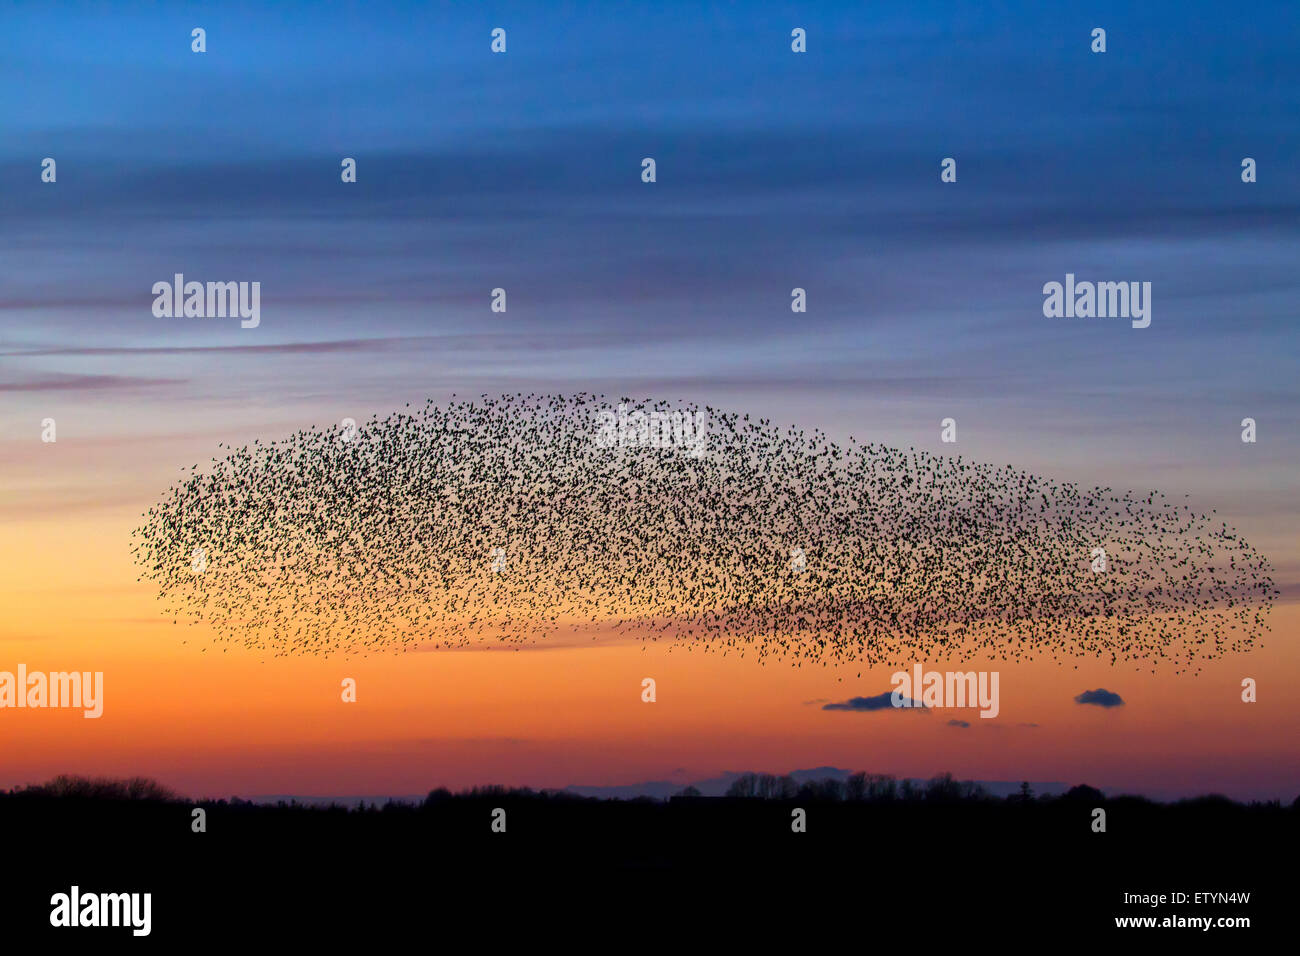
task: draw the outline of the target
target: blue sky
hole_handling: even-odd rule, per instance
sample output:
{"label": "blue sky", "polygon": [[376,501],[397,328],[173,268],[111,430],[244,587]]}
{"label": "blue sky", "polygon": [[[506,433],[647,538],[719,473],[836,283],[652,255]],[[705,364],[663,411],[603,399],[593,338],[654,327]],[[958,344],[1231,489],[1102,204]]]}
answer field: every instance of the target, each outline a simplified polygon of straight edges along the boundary
{"label": "blue sky", "polygon": [[[1019,462],[1081,482],[1199,491],[1282,539],[1298,529],[1287,503],[1296,463],[1296,296],[1300,257],[1300,9],[1293,4],[854,4],[128,4],[11,4],[1,32],[0,157],[0,379],[14,414],[95,394],[109,431],[131,430],[142,406],[197,421],[234,413],[271,432],[317,410],[322,420],[458,391],[585,390],[712,401],[876,440],[938,449],[938,419],[956,416],[966,455]],[[1041,286],[1064,276],[1153,282],[1153,326],[1138,332],[1121,321],[1044,319]],[[262,282],[262,326],[152,317],[150,287],[173,276]],[[1248,414],[1261,421],[1261,442],[1244,461],[1237,422]],[[508,289],[508,314],[488,312],[489,289]],[[339,183],[341,157],[358,159],[359,182]],[[939,183],[942,157],[958,158],[958,183]],[[490,29],[508,30],[508,54],[489,53]],[[58,184],[39,182],[42,157],[58,159]],[[1259,183],[1240,182],[1241,157],[1258,160]],[[790,313],[792,287],[808,289],[809,312]],[[792,27],[808,30],[808,54],[790,53]],[[208,53],[191,53],[189,30],[206,28]],[[658,160],[658,183],[640,182],[642,157]],[[1108,30],[1108,52],[1089,51],[1092,27]]]}

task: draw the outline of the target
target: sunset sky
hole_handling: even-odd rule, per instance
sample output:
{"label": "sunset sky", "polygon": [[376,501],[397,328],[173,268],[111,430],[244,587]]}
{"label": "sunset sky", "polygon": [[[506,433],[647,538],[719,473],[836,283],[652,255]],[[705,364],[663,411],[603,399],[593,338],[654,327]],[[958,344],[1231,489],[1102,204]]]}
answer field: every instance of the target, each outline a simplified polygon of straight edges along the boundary
{"label": "sunset sky", "polygon": [[[1292,801],[1300,792],[1300,509],[1297,505],[1300,248],[1300,12],[1291,4],[1258,3],[1240,17],[1201,3],[1075,4],[1068,13],[1012,4],[610,4],[292,5],[19,4],[0,18],[0,229],[0,669],[104,671],[104,718],[57,710],[0,710],[0,788],[38,782],[57,773],[146,774],[191,795],[422,793],[435,786],[616,784],[829,766],[906,776],[1051,781],[1168,796],[1204,792]],[[532,648],[277,660],[209,644],[201,628],[171,624],[130,561],[130,531],[172,482],[219,450],[451,396],[538,390],[691,400],[858,439],[1024,468],[1063,482],[1162,491],[1234,525],[1271,561],[1282,596],[1261,646],[1187,677],[1092,661],[963,665],[1001,671],[1001,714],[824,711],[824,703],[888,691],[891,668],[767,665],[613,638]],[[1153,283],[1152,322],[1044,318],[1042,285],[1065,277]],[[153,317],[151,286],[178,273],[197,280],[261,282],[261,321]],[[1101,686],[1122,695],[1122,707],[1076,705],[1074,696]],[[1259,703],[1240,702],[1242,677],[1259,680]],[[340,183],[341,158],[357,158],[358,182]],[[940,160],[957,158],[958,182],[940,183]],[[508,53],[490,53],[490,30],[507,29]],[[958,421],[958,445],[940,443],[943,418]],[[808,289],[808,313],[790,312],[794,286]],[[1108,52],[1090,53],[1090,30],[1107,29]],[[342,678],[358,680],[358,703],[340,702]],[[508,313],[488,309],[494,287],[508,289]],[[790,52],[793,27],[807,29],[808,53]],[[1241,158],[1257,160],[1258,183],[1240,181]],[[193,27],[206,28],[208,53],[190,52]],[[1258,421],[1258,442],[1240,441],[1242,418]],[[42,158],[57,160],[57,183],[40,181]],[[645,676],[659,685],[654,706],[639,700]],[[645,156],[656,158],[658,182],[640,182]],[[45,418],[57,421],[57,443],[40,441]]]}

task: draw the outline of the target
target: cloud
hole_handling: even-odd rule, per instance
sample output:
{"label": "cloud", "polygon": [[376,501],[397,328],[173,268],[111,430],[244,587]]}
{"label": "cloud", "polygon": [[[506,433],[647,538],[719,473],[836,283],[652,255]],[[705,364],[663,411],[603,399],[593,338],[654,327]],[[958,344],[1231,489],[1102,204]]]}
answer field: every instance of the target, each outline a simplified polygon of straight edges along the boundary
{"label": "cloud", "polygon": [[951,719],[946,723],[950,726],[964,728],[968,728],[972,725],[968,721],[956,719]]}
{"label": "cloud", "polygon": [[167,378],[156,378],[104,375],[51,374],[47,376],[16,382],[0,382],[0,391],[11,392],[94,391],[183,384],[183,380]]}
{"label": "cloud", "polygon": [[1123,705],[1124,701],[1119,694],[1099,688],[1095,690],[1087,690],[1073,698],[1077,704],[1090,704],[1110,708]]}
{"label": "cloud", "polygon": [[77,357],[98,357],[144,355],[182,355],[206,353],[298,353],[347,352],[365,350],[396,350],[408,348],[413,344],[420,343],[438,344],[446,337],[417,336],[262,344],[173,346],[131,346],[91,347],[83,346],[22,348],[0,351],[0,357],[19,358],[58,356]]}
{"label": "cloud", "polygon": [[903,709],[925,709],[922,702],[903,697],[901,706],[895,708],[892,701],[892,692],[886,692],[872,697],[855,697],[843,702],[834,702],[825,704],[821,709],[827,711],[857,711],[861,712],[882,710]]}

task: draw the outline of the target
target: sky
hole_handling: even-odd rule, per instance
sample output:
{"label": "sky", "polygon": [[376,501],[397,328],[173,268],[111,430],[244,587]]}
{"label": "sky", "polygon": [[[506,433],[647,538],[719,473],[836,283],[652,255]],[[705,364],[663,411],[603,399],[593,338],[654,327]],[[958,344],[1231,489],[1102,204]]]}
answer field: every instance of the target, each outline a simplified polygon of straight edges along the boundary
{"label": "sky", "polygon": [[[1,711],[0,787],[38,781],[59,772],[149,774],[192,795],[409,793],[482,783],[607,785],[828,765],[908,776],[1059,780],[1166,796],[1202,791],[1291,800],[1300,792],[1300,665],[1296,295],[1300,282],[1300,9],[1293,4],[1117,3],[702,4],[14,4],[1,12],[0,189],[0,666],[105,671],[105,717],[54,711]],[[846,437],[1019,466],[1059,480],[1180,495],[1238,528],[1272,561],[1283,596],[1262,647],[1189,678],[1085,661],[1003,666],[1000,718],[954,727],[935,714],[823,711],[823,703],[889,690],[889,669],[792,668],[619,642],[301,662],[216,650],[166,620],[129,560],[129,531],[182,471],[232,445],[447,397],[532,390],[642,396],[712,404]],[[1152,323],[1044,317],[1042,285],[1065,278],[1152,282]],[[151,286],[173,277],[261,282],[261,322],[153,316]],[[1075,695],[1102,686],[1122,695],[1119,708],[1075,704]],[[1243,676],[1261,680],[1258,704],[1239,701]],[[339,702],[341,678],[358,680],[357,704]],[[641,704],[642,677],[658,680],[657,704]],[[357,183],[340,182],[341,158],[357,159]],[[807,289],[808,312],[791,313],[791,288]],[[958,421],[957,446],[939,441],[945,417]],[[1092,28],[1107,29],[1107,52],[1090,52]],[[940,182],[942,158],[957,159],[957,182]],[[792,28],[807,30],[807,53],[790,51]],[[494,27],[507,30],[507,53],[490,52]],[[1256,159],[1258,182],[1241,182],[1242,158]],[[1258,441],[1240,441],[1242,418],[1257,420]],[[207,53],[191,52],[192,28],[206,29]],[[496,287],[508,290],[507,313],[488,308]],[[657,182],[641,182],[642,158],[656,159]],[[57,182],[41,182],[43,158],[57,160]],[[57,421],[57,442],[40,441],[44,418]]]}

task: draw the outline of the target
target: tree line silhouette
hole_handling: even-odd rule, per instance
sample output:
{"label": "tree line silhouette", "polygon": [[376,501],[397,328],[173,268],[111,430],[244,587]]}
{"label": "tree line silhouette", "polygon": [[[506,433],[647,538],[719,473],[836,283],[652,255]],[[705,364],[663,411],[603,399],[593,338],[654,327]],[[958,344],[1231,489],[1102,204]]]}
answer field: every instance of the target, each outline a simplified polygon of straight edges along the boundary
{"label": "tree line silhouette", "polygon": [[[1164,802],[1132,794],[1108,798],[1101,790],[1082,783],[1059,795],[1035,795],[1028,782],[1023,782],[1018,792],[1004,797],[993,795],[977,781],[956,779],[949,771],[923,781],[858,771],[843,779],[832,777],[798,780],[793,775],[747,772],[736,777],[722,797],[707,797],[695,786],[686,786],[667,802],[755,800],[810,803],[943,804],[1091,803],[1098,806],[1111,801],[1152,805],[1281,808],[1280,800],[1240,802],[1216,793]],[[648,795],[629,798],[587,796],[560,789],[481,785],[454,791],[442,786],[432,789],[420,804],[388,798],[384,803],[359,801],[355,806],[337,801],[315,804],[290,799],[267,803],[233,797],[228,800],[192,800],[148,777],[113,778],[63,774],[44,783],[0,791],[0,801],[86,801],[176,803],[230,807],[267,807],[314,811],[378,812],[430,808],[450,802],[536,802],[656,804],[666,802]],[[1289,806],[1300,813],[1300,795]]]}

